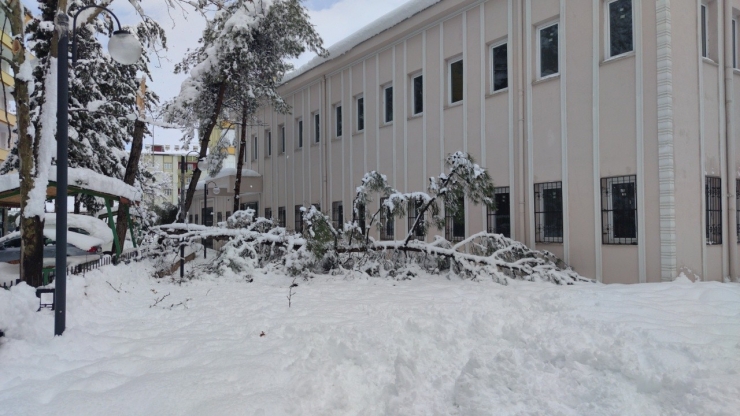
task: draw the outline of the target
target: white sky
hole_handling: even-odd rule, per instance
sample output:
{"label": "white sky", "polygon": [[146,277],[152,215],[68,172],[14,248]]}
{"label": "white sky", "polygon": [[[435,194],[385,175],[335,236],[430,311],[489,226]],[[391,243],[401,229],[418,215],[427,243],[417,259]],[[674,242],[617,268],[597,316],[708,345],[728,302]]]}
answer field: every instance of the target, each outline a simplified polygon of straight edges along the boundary
{"label": "white sky", "polygon": [[[168,9],[166,0],[141,0],[142,7],[149,16],[159,22],[167,31],[168,50],[160,53],[160,60],[153,56],[152,69],[153,82],[149,85],[160,97],[162,103],[177,95],[185,75],[173,75],[174,66],[184,57],[187,50],[195,48],[204,27],[203,18],[189,10],[176,10]],[[312,22],[316,27],[324,42],[324,46],[328,47],[410,0],[305,0]],[[111,8],[124,25],[135,23],[139,18],[130,4],[123,0],[115,0]],[[146,142],[174,144],[179,142],[181,134],[178,130],[155,128],[152,136]],[[313,54],[305,54],[293,62],[298,67],[312,58]]]}

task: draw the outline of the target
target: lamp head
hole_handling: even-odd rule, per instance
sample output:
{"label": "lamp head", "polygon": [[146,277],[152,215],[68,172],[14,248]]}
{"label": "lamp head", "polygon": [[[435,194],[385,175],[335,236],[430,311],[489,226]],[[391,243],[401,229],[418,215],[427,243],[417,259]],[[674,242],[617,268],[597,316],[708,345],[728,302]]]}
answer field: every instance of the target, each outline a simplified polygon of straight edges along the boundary
{"label": "lamp head", "polygon": [[197,164],[199,170],[202,171],[207,171],[209,166],[208,167],[208,162],[204,159],[200,159]]}
{"label": "lamp head", "polygon": [[130,32],[126,30],[116,30],[110,38],[108,45],[109,53],[114,60],[125,65],[130,65],[135,63],[140,59],[143,49],[137,38]]}
{"label": "lamp head", "polygon": [[217,185],[216,187],[214,187],[213,192],[216,196],[217,195],[220,193],[220,189]]}

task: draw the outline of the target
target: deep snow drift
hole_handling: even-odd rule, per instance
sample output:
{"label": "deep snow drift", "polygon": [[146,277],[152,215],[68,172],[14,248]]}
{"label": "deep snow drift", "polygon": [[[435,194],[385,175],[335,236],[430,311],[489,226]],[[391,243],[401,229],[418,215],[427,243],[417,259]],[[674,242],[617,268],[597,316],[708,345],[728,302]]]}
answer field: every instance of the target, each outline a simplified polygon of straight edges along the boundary
{"label": "deep snow drift", "polygon": [[181,285],[150,278],[151,266],[146,262],[108,267],[80,276],[70,276],[67,332],[54,340],[52,312],[34,312],[39,305],[32,289],[23,284],[8,291],[0,290],[0,326],[7,334],[0,342],[0,415],[385,415],[478,415],[537,414],[590,415],[735,414],[740,407],[740,284],[690,283],[686,278],[669,284],[616,285],[580,284],[569,286],[514,281],[508,286],[427,275],[404,281],[333,276],[298,282],[290,309],[286,298],[292,278],[260,275],[250,284],[235,278],[197,280]]}

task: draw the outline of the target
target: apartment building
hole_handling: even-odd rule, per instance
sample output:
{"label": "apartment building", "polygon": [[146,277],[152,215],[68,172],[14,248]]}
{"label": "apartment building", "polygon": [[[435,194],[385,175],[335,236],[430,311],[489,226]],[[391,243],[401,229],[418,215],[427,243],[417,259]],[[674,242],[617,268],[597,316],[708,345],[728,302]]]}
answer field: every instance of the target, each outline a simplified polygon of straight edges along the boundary
{"label": "apartment building", "polygon": [[[707,280],[737,279],[738,273],[738,125],[738,20],[740,0],[421,0],[410,2],[330,48],[330,58],[317,58],[285,78],[280,90],[293,111],[282,115],[265,106],[261,111],[262,127],[250,127],[245,167],[261,176],[261,192],[241,195],[241,201],[259,209],[259,214],[277,217],[290,228],[300,228],[299,206],[317,205],[337,222],[350,218],[354,190],[365,171],[376,170],[386,174],[394,188],[406,192],[426,189],[428,177],[440,174],[446,154],[459,150],[468,152],[489,171],[496,186],[496,212],[465,202],[465,218],[449,218],[444,234],[453,241],[483,230],[503,233],[534,248],[553,251],[582,274],[606,282],[633,283],[671,280],[681,273]],[[376,239],[402,239],[409,231],[409,221],[397,220],[371,232]]]}

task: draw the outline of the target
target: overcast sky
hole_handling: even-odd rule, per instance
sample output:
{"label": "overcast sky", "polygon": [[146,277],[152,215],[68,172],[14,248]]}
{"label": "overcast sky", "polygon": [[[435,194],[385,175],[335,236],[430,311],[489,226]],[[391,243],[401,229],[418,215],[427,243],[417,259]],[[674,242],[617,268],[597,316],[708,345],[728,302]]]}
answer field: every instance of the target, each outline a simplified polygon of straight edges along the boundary
{"label": "overcast sky", "polygon": [[[162,103],[177,95],[184,76],[173,74],[173,68],[182,58],[188,49],[194,49],[205,25],[202,17],[189,10],[175,10],[167,8],[167,0],[141,0],[141,4],[146,14],[157,21],[167,30],[168,50],[160,53],[160,59],[153,57],[152,71],[153,81],[149,86],[160,96]],[[306,0],[305,4],[309,10],[311,20],[324,41],[324,46],[328,47],[381,16],[391,11],[409,0]],[[133,7],[126,0],[113,1],[112,9],[124,24],[133,24],[140,19],[134,12]],[[156,143],[174,144],[179,142],[181,135],[180,131],[155,128],[152,137],[146,140],[147,145],[152,140]],[[293,62],[296,68],[311,59],[313,55],[305,54]]]}

